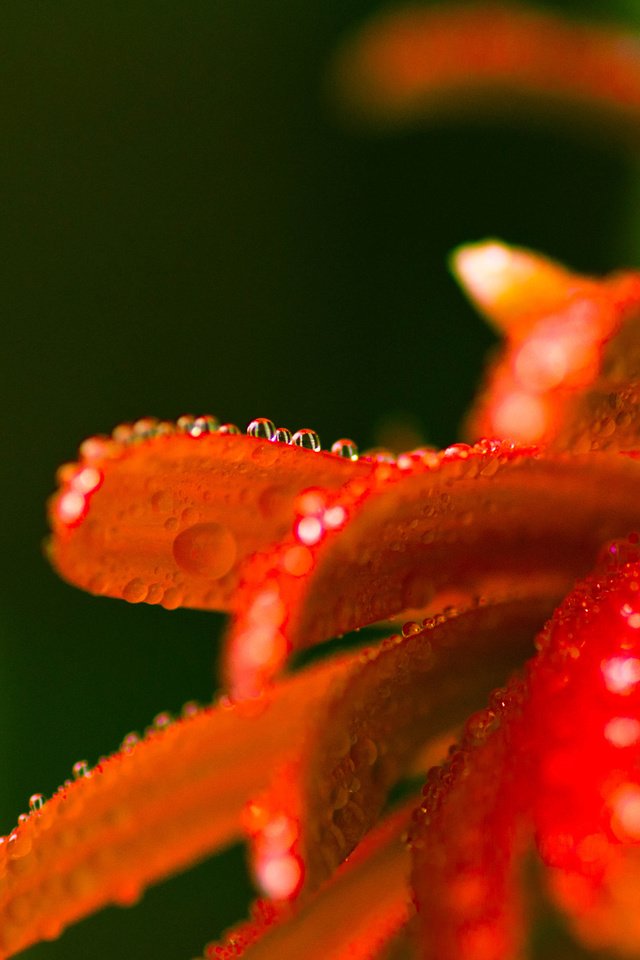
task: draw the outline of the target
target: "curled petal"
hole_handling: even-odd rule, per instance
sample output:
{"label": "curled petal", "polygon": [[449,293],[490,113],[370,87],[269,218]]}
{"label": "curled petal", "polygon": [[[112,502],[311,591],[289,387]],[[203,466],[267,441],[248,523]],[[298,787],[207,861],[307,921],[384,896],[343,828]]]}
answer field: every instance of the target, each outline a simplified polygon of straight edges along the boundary
{"label": "curled petal", "polygon": [[350,668],[352,657],[335,660],[287,680],[261,701],[238,707],[222,703],[169,724],[163,717],[142,741],[127,737],[120,752],[100,762],[92,771],[79,770],[80,778],[68,783],[0,842],[0,956],[8,956],[39,940],[55,938],[69,924],[107,904],[134,902],[146,886],[187,866],[240,836],[243,830],[243,810],[248,800],[267,783],[274,767],[289,749],[302,748],[305,732],[319,702]]}
{"label": "curled petal", "polygon": [[371,465],[249,436],[205,432],[197,437],[174,430],[120,440],[93,439],[82,444],[80,463],[67,465],[60,474],[60,491],[51,500],[50,513],[53,536],[49,553],[59,573],[71,582],[94,593],[120,597],[132,602],[158,603],[168,608],[187,606],[214,609],[229,608],[244,558],[280,539],[290,528],[294,499],[301,489],[320,483],[332,491],[354,477],[366,477],[371,471]]}
{"label": "curled petal", "polygon": [[455,588],[463,595],[507,595],[523,582],[549,577],[563,578],[566,587],[593,562],[600,542],[636,526],[640,517],[636,494],[640,465],[616,454],[585,458],[543,455],[532,449],[481,440],[473,449],[461,444],[437,454],[399,457],[397,464],[377,464],[369,481],[354,480],[336,494],[318,493],[312,507],[322,515],[340,513],[341,523],[334,528],[321,524],[315,543],[301,542],[299,519],[294,520],[292,533],[270,552],[257,555],[245,565],[227,652],[227,671],[234,696],[254,696],[283,664],[289,652],[421,605],[434,596]]}
{"label": "curled petal", "polygon": [[539,103],[549,111],[561,107],[573,120],[577,107],[585,107],[600,120],[612,120],[633,137],[640,112],[640,62],[638,37],[614,25],[580,23],[528,6],[500,2],[436,4],[432,7],[412,5],[377,16],[354,38],[346,42],[336,65],[335,75],[341,96],[354,111],[367,119],[392,122],[458,111],[466,113],[486,104],[493,114],[497,109],[510,110],[523,99],[530,108]]}
{"label": "curled petal", "polygon": [[[235,953],[225,953],[225,945],[212,945],[204,952],[207,960],[239,956],[252,960],[298,960],[302,955],[307,960],[373,960],[407,922],[411,912],[407,879],[409,866],[408,855],[403,837],[415,799],[371,832],[356,853],[315,896],[283,912],[280,920],[255,929],[251,944],[244,928],[241,932],[247,944],[246,949]],[[237,930],[231,933],[232,944],[237,935]]]}
{"label": "curled petal", "polygon": [[341,692],[321,706],[316,725],[317,737],[311,739],[298,770],[298,788],[304,813],[300,826],[300,845],[306,869],[306,887],[314,889],[354,848],[378,818],[391,788],[404,776],[423,745],[463,721],[531,650],[531,637],[553,608],[555,598],[546,596],[499,602],[485,602],[460,613],[454,611],[425,621],[425,625],[407,624],[403,634],[390,638],[379,647],[363,653],[350,672]]}
{"label": "curled petal", "polygon": [[631,448],[638,445],[638,397],[640,378],[640,357],[637,346],[640,321],[640,274],[628,272],[597,280],[574,274],[536,253],[491,241],[461,247],[452,258],[454,271],[475,304],[505,333],[505,347],[491,367],[467,428],[471,436],[496,435],[526,442],[544,442],[558,449],[586,450]]}

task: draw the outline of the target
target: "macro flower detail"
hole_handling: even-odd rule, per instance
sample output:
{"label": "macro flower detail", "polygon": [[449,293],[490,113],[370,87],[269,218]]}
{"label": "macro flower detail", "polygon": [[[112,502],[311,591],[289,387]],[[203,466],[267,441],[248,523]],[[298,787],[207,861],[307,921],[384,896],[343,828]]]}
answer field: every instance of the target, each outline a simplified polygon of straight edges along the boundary
{"label": "macro flower detail", "polygon": [[[345,438],[331,452],[262,418],[245,434],[213,417],[184,417],[174,424],[147,419],[84,442],[77,463],[63,466],[51,505],[50,560],[67,580],[94,593],[154,604],[230,611],[224,666],[226,693],[208,708],[187,704],[180,719],[160,714],[142,739],[132,736],[93,769],[81,764],[51,799],[32,796],[31,809],[0,844],[0,955],[10,956],[109,903],[132,904],[148,886],[244,835],[261,895],[251,919],[205,949],[205,957],[377,957],[394,944],[420,957],[501,959],[516,956],[526,940],[521,862],[535,843],[548,876],[548,896],[566,917],[578,940],[632,954],[640,944],[630,892],[637,888],[640,792],[638,775],[640,660],[638,653],[640,558],[634,529],[639,527],[637,429],[631,401],[640,378],[630,344],[640,311],[640,275],[630,272],[602,280],[580,278],[537,254],[490,241],[459,249],[453,263],[469,294],[508,334],[469,423],[490,423],[524,387],[518,379],[528,347],[541,368],[546,325],[581,336],[580,364],[564,364],[565,377],[539,378],[528,390],[543,413],[542,443],[491,439],[393,455],[362,454]],[[343,633],[390,620],[404,625],[390,636],[287,673],[292,654]],[[513,677],[508,676],[531,656],[536,633],[538,655]],[[414,778],[430,770],[422,796]],[[389,801],[403,784],[404,801]]]}

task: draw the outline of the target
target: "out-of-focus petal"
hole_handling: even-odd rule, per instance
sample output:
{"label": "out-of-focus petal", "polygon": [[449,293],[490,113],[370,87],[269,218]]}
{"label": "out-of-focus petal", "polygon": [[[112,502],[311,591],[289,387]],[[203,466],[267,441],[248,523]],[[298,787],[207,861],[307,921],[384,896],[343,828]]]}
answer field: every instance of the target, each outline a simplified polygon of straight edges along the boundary
{"label": "out-of-focus petal", "polygon": [[49,504],[53,535],[50,547],[51,560],[60,574],[74,584],[95,593],[121,597],[131,602],[157,603],[169,608],[184,606],[227,610],[238,584],[239,572],[246,557],[278,540],[290,529],[293,503],[300,490],[319,484],[332,491],[350,479],[369,476],[373,465],[249,436],[206,431],[194,436],[167,424],[165,431],[135,432],[135,426],[121,439],[92,438],[81,446],[79,463],[66,465],[60,472],[60,489]]}
{"label": "out-of-focus petal", "polygon": [[557,448],[584,452],[593,449],[625,449],[638,446],[640,375],[640,273],[627,272],[596,280],[572,273],[539,254],[492,240],[459,248],[452,260],[454,272],[475,304],[504,333],[505,346],[491,366],[466,429],[471,436],[500,436],[523,442],[543,442]]}
{"label": "out-of-focus petal", "polygon": [[[640,465],[618,455],[571,457],[544,455],[534,449],[485,441],[472,448],[459,444],[442,452],[400,456],[396,464],[378,464],[368,481],[354,480],[334,495],[320,491],[310,499],[308,515],[318,518],[318,534],[312,542],[300,538],[300,514],[294,520],[292,533],[270,552],[257,555],[245,565],[227,652],[227,673],[234,696],[254,696],[284,662],[289,652],[418,606],[439,593],[454,588],[468,595],[506,596],[524,581],[563,576],[566,587],[593,562],[600,543],[638,525],[640,513],[637,496]],[[324,518],[338,515],[341,523],[330,527]]]}
{"label": "out-of-focus petal", "polygon": [[360,117],[381,122],[398,122],[421,117],[460,112],[476,114],[484,104],[493,115],[499,110],[512,111],[524,100],[530,109],[540,103],[547,113],[557,111],[574,123],[578,107],[597,118],[601,130],[603,121],[611,121],[611,127],[620,126],[630,138],[637,140],[637,121],[640,116],[640,58],[638,37],[616,25],[582,23],[522,4],[495,2],[412,5],[381,13],[343,46],[333,71],[341,99]]}
{"label": "out-of-focus petal", "polygon": [[492,695],[489,707],[469,719],[461,745],[453,751],[447,763],[431,772],[411,831],[414,860],[413,878],[423,960],[504,960],[520,954],[525,935],[521,905],[523,855],[534,836],[543,861],[549,868],[549,888],[557,905],[567,914],[576,933],[590,948],[612,950],[626,956],[637,955],[640,860],[640,560],[637,534],[605,554],[616,562],[603,564],[567,597],[538,638],[538,656],[527,664],[526,673]]}
{"label": "out-of-focus petal", "polygon": [[609,951],[625,956],[637,956],[640,933],[640,567],[637,561],[587,581],[567,599],[540,640],[540,659],[530,670],[530,696],[525,709],[524,724],[536,762],[533,797],[536,835],[541,855],[549,867],[549,888],[558,906],[567,913],[578,936],[592,949]]}
{"label": "out-of-focus petal", "polygon": [[[255,928],[252,944],[246,927],[231,933],[231,944],[210,945],[205,952],[206,960],[229,960],[237,955],[252,960],[298,960],[301,956],[308,960],[374,960],[408,920],[411,912],[408,884],[409,858],[403,837],[414,803],[414,799],[368,835],[354,855],[338,869],[332,878],[316,895],[299,906],[283,910],[281,919]],[[246,949],[232,952],[238,934],[245,939]]]}
{"label": "out-of-focus petal", "polygon": [[412,829],[413,868],[412,879],[419,924],[420,957],[424,960],[510,960],[520,956],[525,937],[522,906],[522,878],[518,876],[519,856],[522,851],[519,840],[527,777],[526,767],[512,761],[511,730],[524,694],[522,683],[515,682],[499,693],[502,702],[472,716],[467,723],[464,738],[445,765],[430,772],[420,809],[416,812]]}
{"label": "out-of-focus petal", "polygon": [[53,939],[69,924],[110,903],[133,903],[146,886],[193,863],[238,837],[243,832],[243,810],[248,800],[267,784],[273,769],[287,751],[303,748],[306,732],[321,699],[331,691],[355,661],[352,655],[327,662],[286,680],[258,702],[242,706],[220,705],[202,709],[170,723],[163,715],[143,740],[127,737],[120,751],[65,785],[41,807],[40,798],[33,798],[34,811],[0,842],[0,957],[8,956],[42,939]]}

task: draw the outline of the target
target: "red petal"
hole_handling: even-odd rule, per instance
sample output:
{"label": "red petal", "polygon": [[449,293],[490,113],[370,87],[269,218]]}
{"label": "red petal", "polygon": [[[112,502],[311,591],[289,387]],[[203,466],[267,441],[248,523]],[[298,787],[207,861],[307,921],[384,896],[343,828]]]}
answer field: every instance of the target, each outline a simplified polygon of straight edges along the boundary
{"label": "red petal", "polygon": [[432,769],[424,791],[423,804],[415,816],[412,838],[414,866],[412,876],[420,928],[421,957],[425,960],[507,960],[520,954],[523,938],[520,867],[522,814],[526,806],[526,757],[513,762],[511,741],[524,691],[522,682],[513,682],[493,699],[492,707],[470,718],[462,744],[443,767]]}
{"label": "red petal", "polygon": [[242,435],[204,433],[196,438],[175,429],[143,440],[134,433],[128,440],[91,440],[82,445],[80,463],[65,466],[60,473],[61,487],[49,508],[54,535],[50,553],[54,564],[64,578],[89,591],[138,602],[159,603],[168,608],[187,606],[215,609],[227,608],[236,589],[242,560],[278,540],[290,529],[294,498],[301,489],[320,483],[331,491],[354,477],[367,478],[373,465]]}
{"label": "red petal", "polygon": [[98,765],[89,775],[67,784],[0,843],[0,955],[8,956],[42,939],[55,938],[67,925],[110,903],[131,903],[149,885],[213,852],[242,833],[244,804],[267,783],[274,767],[290,749],[303,749],[305,732],[321,700],[353,663],[352,656],[321,665],[287,680],[263,700],[240,707],[226,706],[207,708],[167,726],[163,721],[138,744],[126,739],[123,750]]}
{"label": "red petal", "polygon": [[437,5],[430,9],[415,5],[381,14],[345,45],[335,71],[343,98],[357,111],[370,119],[397,121],[436,114],[475,110],[485,104],[492,112],[524,103],[530,108],[538,102],[552,111],[563,105],[571,120],[578,107],[588,107],[601,124],[605,118],[620,123],[632,134],[640,112],[640,61],[637,37],[616,26],[582,24],[542,10],[496,2]]}
{"label": "red petal", "polygon": [[558,903],[568,912],[579,935],[592,948],[636,955],[639,935],[640,882],[640,563],[631,563],[608,575],[591,578],[570,596],[558,611],[541,643],[542,652],[529,677],[531,693],[524,719],[531,748],[537,755],[534,807],[538,844],[544,859],[551,867],[551,888]]}
{"label": "red petal", "polygon": [[551,442],[555,448],[580,450],[633,447],[638,445],[638,384],[629,384],[640,377],[640,360],[637,349],[640,314],[640,273],[619,274],[599,281],[572,273],[536,253],[491,241],[459,248],[454,257],[454,269],[473,301],[505,333],[506,345],[491,368],[467,429],[472,436],[501,436],[525,442]]}
{"label": "red petal", "polygon": [[[625,532],[640,522],[637,493],[640,465],[620,456],[552,457],[508,444],[482,442],[472,449],[461,444],[438,455],[401,456],[396,464],[377,464],[368,482],[353,480],[337,493],[320,492],[312,498],[301,497],[291,533],[271,552],[257,555],[245,565],[227,656],[227,670],[234,696],[253,696],[282,664],[289,652],[420,605],[435,594],[454,588],[468,595],[507,595],[524,581],[563,579],[565,587],[592,562],[602,540]],[[318,519],[318,534],[313,543],[300,533],[301,518]],[[340,526],[327,525],[326,516],[340,517]]]}

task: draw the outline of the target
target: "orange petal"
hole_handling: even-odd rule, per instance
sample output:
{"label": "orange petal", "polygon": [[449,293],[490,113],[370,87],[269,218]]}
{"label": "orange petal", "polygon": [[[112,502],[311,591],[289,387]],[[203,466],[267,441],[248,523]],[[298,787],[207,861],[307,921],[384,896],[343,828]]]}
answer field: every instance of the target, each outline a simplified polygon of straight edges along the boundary
{"label": "orange petal", "polygon": [[120,752],[99,763],[95,769],[62,787],[43,807],[39,798],[33,798],[33,813],[7,837],[0,839],[0,956],[6,957],[42,939],[53,939],[69,924],[107,904],[134,902],[146,886],[189,865],[236,838],[243,830],[243,807],[268,781],[275,764],[291,749],[302,748],[306,728],[321,699],[350,667],[354,657],[342,657],[290,678],[260,701],[239,707],[224,704],[201,710],[172,723],[162,716],[142,742],[127,737]]}
{"label": "orange petal", "polygon": [[637,446],[640,439],[637,425],[640,359],[637,346],[640,321],[640,274],[628,272],[597,280],[574,274],[536,253],[491,241],[461,247],[453,256],[453,270],[475,304],[505,333],[506,346],[491,367],[479,400],[469,419],[468,432],[473,436],[502,436],[522,442],[551,442],[555,448],[583,450]]}
{"label": "orange petal", "polygon": [[380,14],[344,45],[334,72],[344,101],[363,117],[383,121],[397,121],[443,113],[476,111],[485,104],[494,114],[498,108],[510,110],[523,99],[529,108],[539,103],[551,112],[561,106],[572,121],[578,107],[589,108],[599,121],[612,120],[635,138],[640,108],[640,59],[638,37],[615,25],[578,23],[548,11],[502,2],[436,4],[432,7],[413,5]]}
{"label": "orange petal", "polygon": [[168,608],[184,606],[226,610],[237,585],[241,565],[246,556],[278,540],[290,529],[294,497],[300,490],[319,484],[332,491],[353,477],[367,477],[372,465],[248,436],[206,432],[193,436],[170,424],[143,433],[136,423],[126,434],[121,427],[114,432],[118,439],[94,438],[82,444],[79,463],[66,465],[60,472],[60,491],[51,499],[50,514],[52,528],[51,559],[63,577],[90,592],[120,597],[132,602],[159,603]]}
{"label": "orange petal", "polygon": [[[273,551],[253,557],[245,566],[227,653],[227,671],[233,693],[239,697],[255,695],[283,663],[289,652],[418,606],[434,595],[454,588],[469,595],[507,595],[523,582],[547,577],[564,578],[566,586],[593,561],[600,542],[638,525],[640,518],[637,493],[640,465],[617,455],[578,457],[545,456],[530,449],[485,440],[472,448],[459,444],[438,454],[401,455],[396,464],[377,464],[368,482],[353,480],[335,494],[319,492],[308,505],[308,514],[300,507],[291,532]],[[301,522],[308,517],[318,521],[314,539],[301,534]]]}
{"label": "orange petal", "polygon": [[297,794],[302,812],[297,847],[305,868],[305,890],[313,889],[343,861],[377,820],[392,786],[408,773],[412,761],[424,744],[465,719],[531,650],[531,639],[554,607],[553,595],[500,602],[487,602],[458,614],[456,610],[426,621],[425,625],[407,624],[402,635],[393,637],[362,655],[346,677],[339,692],[320,707],[313,736],[286,788],[280,791],[286,801],[274,816],[294,815]]}
{"label": "orange petal", "polygon": [[[239,932],[232,931],[230,945],[210,945],[205,952],[206,960],[228,960],[236,955],[252,960],[298,960],[302,956],[307,960],[373,960],[407,922],[411,913],[407,877],[409,865],[406,847],[402,839],[415,799],[368,835],[356,854],[337,871],[331,881],[312,898],[301,905],[285,912],[262,932],[258,926],[255,940],[238,953],[231,952]],[[250,939],[245,928],[239,931],[241,947]]]}

